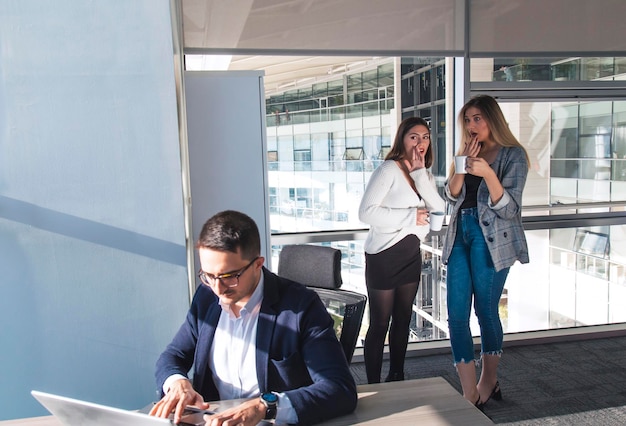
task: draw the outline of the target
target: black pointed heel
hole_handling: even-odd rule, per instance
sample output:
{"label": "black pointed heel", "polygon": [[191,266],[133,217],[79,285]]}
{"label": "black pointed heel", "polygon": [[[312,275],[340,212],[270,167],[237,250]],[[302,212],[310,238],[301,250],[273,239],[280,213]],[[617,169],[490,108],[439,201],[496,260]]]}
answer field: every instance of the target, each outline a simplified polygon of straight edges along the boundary
{"label": "black pointed heel", "polygon": [[484,406],[485,404],[480,401],[480,395],[478,395],[478,397],[474,405],[475,405],[475,407],[482,411],[484,410]]}

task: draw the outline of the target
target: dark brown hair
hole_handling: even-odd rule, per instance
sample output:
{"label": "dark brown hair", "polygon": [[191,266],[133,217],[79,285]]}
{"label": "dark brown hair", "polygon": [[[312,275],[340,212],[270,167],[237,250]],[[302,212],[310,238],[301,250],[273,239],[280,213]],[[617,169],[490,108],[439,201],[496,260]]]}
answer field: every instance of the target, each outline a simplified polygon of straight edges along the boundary
{"label": "dark brown hair", "polygon": [[[420,117],[410,117],[403,120],[398,127],[392,148],[385,158],[385,160],[399,160],[405,158],[406,154],[407,154],[404,145],[404,137],[409,133],[411,129],[418,125],[422,125],[427,128],[430,136],[430,127],[427,122],[427,121]],[[424,157],[425,167],[430,168],[433,163],[432,138],[431,139],[429,145]]]}
{"label": "dark brown hair", "polygon": [[209,219],[203,226],[196,244],[196,249],[203,248],[226,252],[239,253],[243,259],[251,260],[260,255],[260,237],[258,228],[254,220],[245,214],[234,210],[227,210],[216,214]]}

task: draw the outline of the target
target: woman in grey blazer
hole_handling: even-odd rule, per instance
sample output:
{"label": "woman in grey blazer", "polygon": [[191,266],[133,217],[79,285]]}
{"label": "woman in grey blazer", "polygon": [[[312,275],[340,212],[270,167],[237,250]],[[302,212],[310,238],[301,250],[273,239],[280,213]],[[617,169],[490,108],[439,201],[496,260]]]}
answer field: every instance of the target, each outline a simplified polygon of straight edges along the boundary
{"label": "woman in grey blazer", "polygon": [[[529,165],[528,154],[510,131],[498,103],[491,96],[481,95],[470,99],[459,112],[459,125],[463,130],[463,142],[457,155],[467,156],[465,170],[455,170],[453,163],[445,189],[446,197],[453,207],[443,249],[442,262],[447,265],[447,300],[449,333],[454,361],[462,386],[464,397],[480,408],[491,398],[502,399],[497,373],[497,369],[502,350],[503,333],[498,311],[498,305],[510,267],[516,261],[528,263],[528,250],[521,220],[522,192],[526,181]],[[475,312],[480,324],[482,371],[477,385],[473,343],[469,323],[472,299]]]}

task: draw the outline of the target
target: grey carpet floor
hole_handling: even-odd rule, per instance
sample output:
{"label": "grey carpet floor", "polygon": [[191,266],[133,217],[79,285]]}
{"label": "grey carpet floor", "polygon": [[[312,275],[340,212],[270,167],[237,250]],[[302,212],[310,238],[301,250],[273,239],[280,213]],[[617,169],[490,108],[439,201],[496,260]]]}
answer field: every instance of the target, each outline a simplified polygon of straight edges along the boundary
{"label": "grey carpet floor", "polygon": [[[503,397],[502,401],[489,401],[484,410],[485,414],[497,425],[626,425],[626,336],[577,341],[539,344],[523,346],[504,347],[504,352],[500,363],[499,376]],[[407,357],[405,364],[405,379],[414,379],[441,376],[461,393],[461,387],[449,354]],[[358,385],[367,383],[363,363],[353,363],[351,368]],[[387,360],[383,368],[383,377],[386,376]]]}

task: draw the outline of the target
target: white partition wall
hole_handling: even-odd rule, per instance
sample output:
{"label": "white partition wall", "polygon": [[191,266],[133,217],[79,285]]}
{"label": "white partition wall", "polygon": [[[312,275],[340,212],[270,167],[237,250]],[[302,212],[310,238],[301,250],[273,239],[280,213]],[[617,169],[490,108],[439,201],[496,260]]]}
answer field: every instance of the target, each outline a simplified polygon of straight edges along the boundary
{"label": "white partition wall", "polygon": [[[209,217],[222,210],[240,210],[256,220],[261,236],[261,249],[267,266],[271,258],[270,241],[265,130],[265,108],[262,72],[252,71],[209,72],[187,71],[185,75],[185,87],[192,213],[192,225],[193,239],[197,239],[202,226]],[[196,255],[195,269],[199,268]]]}
{"label": "white partition wall", "polygon": [[2,0],[0,10],[0,420],[48,414],[29,394],[32,388],[129,409],[141,407],[155,398],[154,362],[184,318],[188,306],[187,277],[180,157],[169,0],[77,1]]}

